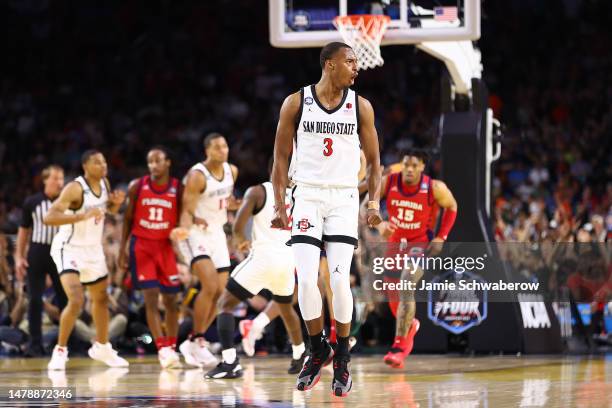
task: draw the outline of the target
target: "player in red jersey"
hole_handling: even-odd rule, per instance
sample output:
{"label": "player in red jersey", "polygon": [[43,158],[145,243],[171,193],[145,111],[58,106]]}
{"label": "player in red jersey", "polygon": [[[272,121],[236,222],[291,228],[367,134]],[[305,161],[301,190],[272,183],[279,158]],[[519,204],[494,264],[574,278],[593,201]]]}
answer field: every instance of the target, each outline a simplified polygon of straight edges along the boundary
{"label": "player in red jersey", "polygon": [[[387,212],[389,219],[379,228],[389,245],[387,256],[394,256],[399,252],[414,256],[423,256],[426,250],[431,255],[439,252],[455,221],[457,212],[457,202],[444,182],[432,178],[424,173],[427,157],[425,152],[414,149],[403,155],[401,171],[389,174],[383,181],[381,187],[381,197],[386,197]],[[395,368],[402,368],[406,356],[412,352],[414,337],[419,328],[419,321],[415,318],[416,306],[413,291],[404,291],[405,298],[399,298],[396,291],[389,292],[389,305],[396,318],[396,332],[395,339],[390,351],[384,357],[385,363]],[[385,277],[387,281],[398,281],[400,277],[418,282],[424,273],[419,269],[415,271],[398,271],[395,276]],[[439,209],[443,209],[443,213],[438,234],[433,238],[433,230]]]}
{"label": "player in red jersey", "polygon": [[[124,270],[129,267],[134,287],[143,291],[147,322],[157,347],[160,364],[165,368],[181,368],[180,359],[175,350],[178,327],[178,308],[176,295],[180,289],[175,255],[170,239],[171,233],[177,224],[180,199],[180,183],[178,179],[169,177],[171,162],[165,149],[161,147],[154,147],[148,152],[147,161],[150,174],[132,181],[128,188],[128,204],[124,217],[119,264]],[[166,334],[164,337],[158,305],[160,291],[165,308],[165,324]]]}

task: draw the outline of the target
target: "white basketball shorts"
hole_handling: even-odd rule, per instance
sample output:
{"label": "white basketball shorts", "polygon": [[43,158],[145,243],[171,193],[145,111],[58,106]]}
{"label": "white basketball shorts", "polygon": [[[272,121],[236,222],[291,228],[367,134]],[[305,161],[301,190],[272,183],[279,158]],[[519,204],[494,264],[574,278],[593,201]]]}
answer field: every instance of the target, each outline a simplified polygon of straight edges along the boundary
{"label": "white basketball shorts", "polygon": [[293,205],[291,214],[292,218],[292,234],[291,243],[309,243],[323,248],[323,242],[342,242],[357,246],[358,240],[359,194],[357,188],[323,188],[311,186],[296,185],[292,193]]}
{"label": "white basketball shorts", "polygon": [[192,265],[199,260],[207,258],[211,260],[218,272],[228,272],[231,266],[226,236],[222,228],[214,228],[202,229],[194,225],[190,230],[189,238],[180,242],[179,247],[185,261]]}
{"label": "white basketball shorts", "polygon": [[86,285],[94,284],[107,278],[108,274],[108,270],[102,245],[78,246],[53,239],[50,253],[60,275],[67,273],[78,273],[81,284]]}
{"label": "white basketball shorts", "polygon": [[254,247],[248,256],[232,271],[227,286],[227,290],[239,299],[244,300],[252,297],[257,294],[263,289],[268,289],[273,295],[273,299],[280,303],[291,303],[295,284],[295,265],[292,250],[283,243],[281,243],[285,248]]}

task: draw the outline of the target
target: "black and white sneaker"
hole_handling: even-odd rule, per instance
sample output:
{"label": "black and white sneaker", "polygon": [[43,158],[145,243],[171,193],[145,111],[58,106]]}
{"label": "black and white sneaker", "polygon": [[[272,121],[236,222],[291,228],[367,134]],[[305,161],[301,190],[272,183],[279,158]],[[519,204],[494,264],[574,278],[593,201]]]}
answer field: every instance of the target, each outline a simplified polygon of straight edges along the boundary
{"label": "black and white sneaker", "polygon": [[205,379],[234,379],[242,377],[243,373],[242,368],[239,362],[239,358],[235,358],[237,359],[231,364],[223,361],[219,363],[216,367],[205,374]]}
{"label": "black and white sneaker", "polygon": [[300,391],[306,391],[311,389],[316,385],[320,378],[322,368],[327,365],[332,361],[334,354],[333,349],[325,338],[322,351],[307,356],[305,362],[299,375],[298,376],[296,387]]}
{"label": "black and white sneaker", "polygon": [[304,364],[305,359],[307,355],[306,351],[304,351],[299,359],[292,359],[288,370],[288,374],[298,374],[301,370]]}
{"label": "black and white sneaker", "polygon": [[332,384],[332,395],[339,397],[346,397],[350,391],[352,387],[352,378],[349,371],[350,355],[343,355],[341,356],[336,356],[334,359],[334,374]]}

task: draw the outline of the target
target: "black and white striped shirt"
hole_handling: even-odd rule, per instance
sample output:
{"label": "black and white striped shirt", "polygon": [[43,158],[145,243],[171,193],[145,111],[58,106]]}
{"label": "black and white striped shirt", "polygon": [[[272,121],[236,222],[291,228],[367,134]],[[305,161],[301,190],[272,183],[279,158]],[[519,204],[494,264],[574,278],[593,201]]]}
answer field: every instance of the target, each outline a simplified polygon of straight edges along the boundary
{"label": "black and white striped shirt", "polygon": [[54,226],[50,226],[43,224],[43,218],[47,213],[52,204],[52,200],[42,192],[26,197],[23,205],[21,227],[26,228],[32,228],[31,243],[51,245],[53,238],[58,231],[59,228]]}

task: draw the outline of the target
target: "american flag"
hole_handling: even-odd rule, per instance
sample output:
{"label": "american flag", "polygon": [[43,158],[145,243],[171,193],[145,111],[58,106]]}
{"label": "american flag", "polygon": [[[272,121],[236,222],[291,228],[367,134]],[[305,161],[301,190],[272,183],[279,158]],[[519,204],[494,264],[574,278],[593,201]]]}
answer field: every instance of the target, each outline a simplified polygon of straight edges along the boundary
{"label": "american flag", "polygon": [[434,21],[454,21],[458,19],[457,7],[434,7]]}

